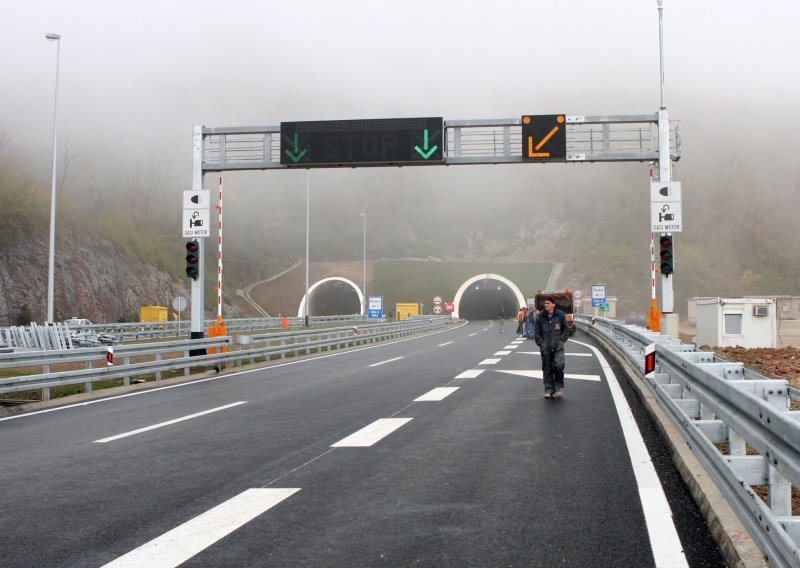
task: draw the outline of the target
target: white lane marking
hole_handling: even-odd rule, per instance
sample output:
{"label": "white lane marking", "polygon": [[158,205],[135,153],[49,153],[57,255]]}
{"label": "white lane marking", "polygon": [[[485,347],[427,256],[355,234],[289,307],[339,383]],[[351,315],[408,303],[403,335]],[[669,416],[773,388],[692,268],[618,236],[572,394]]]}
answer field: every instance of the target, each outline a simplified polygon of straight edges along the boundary
{"label": "white lane marking", "polygon": [[474,333],[470,334],[469,333],[469,337],[473,337],[473,336],[477,335],[477,332]]}
{"label": "white lane marking", "polygon": [[503,349],[517,349],[519,346],[520,345],[512,344],[504,347]]}
{"label": "white lane marking", "polygon": [[440,401],[459,389],[459,387],[438,387],[419,397],[413,400],[416,402],[429,401]]}
{"label": "white lane marking", "polygon": [[620,420],[639,491],[655,563],[658,567],[688,567],[681,543],[674,524],[671,510],[647,449],[629,406],[612,370],[602,353],[594,346],[576,341],[576,343],[588,347],[598,359],[605,375]]}
{"label": "white lane marking", "polygon": [[294,361],[273,364],[268,367],[262,367],[201,379],[195,379],[176,384],[128,393],[120,395],[60,406],[0,418],[0,422],[81,407],[137,396],[150,394],[165,390],[187,387],[221,379],[228,379],[253,373],[270,371],[281,367],[302,364],[328,358],[348,355],[367,350],[376,349],[399,343],[417,340],[442,333],[447,333],[457,330],[469,323],[465,321],[455,326],[441,330],[378,344],[344,350],[333,353],[306,358]]}
{"label": "white lane marking", "polygon": [[438,347],[441,347],[449,345],[453,343],[453,341],[449,341],[442,344],[438,345]]}
{"label": "white lane marking", "polygon": [[367,447],[371,446],[407,423],[413,418],[387,418],[378,420],[334,444],[330,447]]}
{"label": "white lane marking", "polygon": [[[592,354],[582,353],[571,353],[565,352],[565,356],[572,357],[592,357]],[[516,353],[522,354],[537,355],[541,355],[541,351],[520,351]]]}
{"label": "white lane marking", "polygon": [[[543,371],[539,370],[497,370],[499,372],[532,378],[536,378],[543,379]],[[602,380],[599,375],[573,374],[565,374],[564,377],[568,379],[584,380],[598,382]]]}
{"label": "white lane marking", "polygon": [[105,565],[104,568],[174,568],[300,490],[299,488],[285,488],[277,489],[251,488],[238,495]]}
{"label": "white lane marking", "polygon": [[474,369],[468,370],[463,372],[454,378],[456,379],[469,379],[477,377],[485,371],[485,369]]}
{"label": "white lane marking", "polygon": [[181,422],[230,408],[247,403],[247,401],[240,401],[238,402],[196,413],[146,427],[105,438],[93,441],[93,443],[106,443],[152,430]]}
{"label": "white lane marking", "polygon": [[376,363],[367,366],[370,367],[374,367],[378,366],[395,361],[405,358],[402,356],[398,357],[396,357],[391,359]]}
{"label": "white lane marking", "polygon": [[497,352],[493,355],[498,356],[502,356],[510,354],[511,351],[506,350],[502,351],[502,350]]}
{"label": "white lane marking", "polygon": [[492,365],[497,363],[501,360],[498,358],[488,358],[490,359],[485,359],[478,364],[485,365]]}

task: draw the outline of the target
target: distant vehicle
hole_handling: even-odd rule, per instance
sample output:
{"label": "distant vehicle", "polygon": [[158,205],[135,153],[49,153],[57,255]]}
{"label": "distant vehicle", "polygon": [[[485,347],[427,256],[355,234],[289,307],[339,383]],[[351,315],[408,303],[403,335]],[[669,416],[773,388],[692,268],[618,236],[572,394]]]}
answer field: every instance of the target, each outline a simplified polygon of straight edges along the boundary
{"label": "distant vehicle", "polygon": [[72,317],[64,322],[72,326],[83,326],[92,325],[92,322],[89,320],[84,318]]}
{"label": "distant vehicle", "polygon": [[565,314],[570,337],[575,333],[573,294],[570,289],[563,289],[565,290],[539,291],[535,296],[535,306],[538,311],[544,311],[544,300],[549,296],[556,298],[556,307]]}

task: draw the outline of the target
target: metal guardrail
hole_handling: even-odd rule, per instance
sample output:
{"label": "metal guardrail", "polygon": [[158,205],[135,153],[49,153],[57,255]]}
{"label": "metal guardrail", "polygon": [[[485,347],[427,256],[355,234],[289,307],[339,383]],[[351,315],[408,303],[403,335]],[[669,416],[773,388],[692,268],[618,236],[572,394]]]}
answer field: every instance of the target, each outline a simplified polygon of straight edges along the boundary
{"label": "metal guardrail", "polygon": [[[631,365],[653,393],[736,513],[772,566],[800,566],[800,516],[792,515],[791,487],[800,487],[800,411],[790,410],[790,400],[799,394],[782,380],[772,380],[745,369],[742,363],[725,361],[708,352],[697,351],[695,347],[639,327],[601,318],[579,316],[575,319],[582,327],[600,335]],[[644,347],[654,343],[656,355],[656,370],[653,378],[644,378]],[[753,490],[754,486],[766,488],[766,502]]]}
{"label": "metal guardrail", "polygon": [[[0,328],[0,345],[5,344],[10,347],[37,349],[62,349],[75,347],[70,339],[72,333],[89,334],[94,336],[113,335],[121,342],[184,337],[190,337],[190,321],[156,322],[98,323],[85,325],[58,323],[52,325],[32,323],[30,327],[15,327]],[[231,333],[238,333],[281,328],[282,317],[266,317],[268,318],[224,319],[227,330]],[[329,327],[338,325],[372,323],[376,321],[360,315],[347,315],[345,316],[316,316],[308,318],[310,327]],[[305,323],[303,317],[287,317],[288,327],[302,327]],[[217,320],[204,320],[205,330],[215,324]]]}
{"label": "metal guardrail", "polygon": [[[435,330],[450,322],[450,318],[432,317],[405,322],[280,333],[270,333],[131,345],[114,346],[114,366],[108,366],[106,359],[107,351],[106,347],[52,351],[21,352],[0,354],[0,377],[3,369],[41,368],[42,372],[37,374],[0,378],[0,393],[42,390],[42,400],[50,400],[50,388],[83,383],[88,393],[94,382],[120,378],[128,386],[132,377],[155,374],[155,381],[161,380],[163,373],[183,370],[184,375],[189,375],[192,368],[217,367],[228,364],[240,365],[247,359],[251,364],[260,359],[264,361],[344,348],[397,338]],[[52,371],[52,367],[63,364],[84,364],[84,369]],[[208,350],[212,353],[192,357],[189,351]],[[147,359],[134,363],[132,359]]]}

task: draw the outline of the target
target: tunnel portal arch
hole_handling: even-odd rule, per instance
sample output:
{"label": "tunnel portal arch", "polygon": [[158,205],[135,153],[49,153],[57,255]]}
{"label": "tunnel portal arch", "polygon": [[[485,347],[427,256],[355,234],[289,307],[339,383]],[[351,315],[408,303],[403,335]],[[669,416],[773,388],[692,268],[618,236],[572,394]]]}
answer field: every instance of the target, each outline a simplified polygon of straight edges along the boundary
{"label": "tunnel portal arch", "polygon": [[[459,288],[454,299],[454,308],[453,317],[458,318],[462,317],[461,312],[462,301],[472,290],[473,285],[478,284],[486,280],[493,280],[505,285],[512,294],[516,302],[512,309],[509,312],[510,304],[510,300],[505,300],[501,305],[509,304],[505,310],[507,319],[514,319],[520,307],[526,305],[526,301],[522,292],[516,284],[510,280],[500,275],[494,274],[480,274],[467,279]],[[491,314],[488,319],[492,319],[496,318],[500,305],[492,308]]]}
{"label": "tunnel portal arch", "polygon": [[[363,314],[364,296],[360,288],[349,279],[341,277],[327,277],[313,284],[308,290],[309,310],[308,316]],[[329,288],[340,288],[332,293],[337,296],[334,300],[319,297]],[[304,295],[300,303],[298,311],[298,317],[305,316],[306,295]],[[346,311],[351,304],[356,311]],[[340,306],[345,306],[344,310],[336,309]],[[358,304],[354,305],[356,297]],[[324,302],[320,306],[318,302]]]}

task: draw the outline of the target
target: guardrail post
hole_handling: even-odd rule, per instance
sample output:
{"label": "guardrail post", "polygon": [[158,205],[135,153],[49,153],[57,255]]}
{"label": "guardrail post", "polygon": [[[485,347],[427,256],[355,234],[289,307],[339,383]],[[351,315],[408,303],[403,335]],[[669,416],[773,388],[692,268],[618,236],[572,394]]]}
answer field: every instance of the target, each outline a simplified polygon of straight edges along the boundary
{"label": "guardrail post", "polygon": [[[189,376],[190,374],[190,368],[191,367],[188,366],[184,367],[184,376]],[[186,349],[188,350],[184,350],[183,355],[185,357],[189,357],[190,355],[190,350]]]}
{"label": "guardrail post", "polygon": [[[161,371],[156,371],[155,376],[155,380],[159,382],[162,378]],[[156,353],[155,360],[161,362],[162,358],[160,353]]]}

